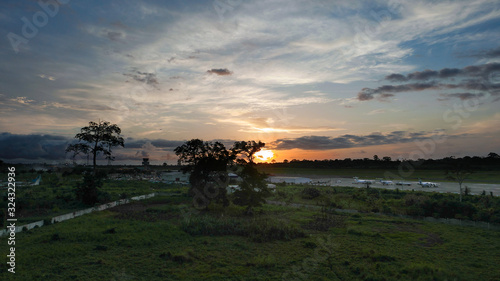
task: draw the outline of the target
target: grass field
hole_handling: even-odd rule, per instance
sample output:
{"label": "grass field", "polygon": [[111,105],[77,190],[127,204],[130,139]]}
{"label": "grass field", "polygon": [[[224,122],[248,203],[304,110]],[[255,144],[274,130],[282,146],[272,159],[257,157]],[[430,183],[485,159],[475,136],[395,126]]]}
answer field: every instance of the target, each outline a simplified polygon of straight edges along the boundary
{"label": "grass field", "polygon": [[[388,179],[396,178],[396,180],[400,178],[410,181],[416,181],[420,178],[426,181],[451,181],[445,178],[447,177],[445,171],[439,170],[416,170],[412,171],[404,170],[402,174],[397,170],[371,169],[326,169],[292,168],[283,168],[260,165],[258,167],[259,171],[274,175],[301,176],[313,176],[336,177],[344,177],[348,178],[357,177],[370,179],[381,178],[385,178],[390,177]],[[500,171],[478,171],[471,174],[466,181],[470,183],[495,183],[500,184]]]}
{"label": "grass field", "polygon": [[189,207],[191,198],[177,196],[151,199],[76,218],[68,221],[16,234],[16,274],[7,273],[6,254],[8,250],[6,241],[0,245],[3,260],[0,266],[0,280],[500,280],[500,232],[475,228],[445,225],[366,214],[321,214],[314,210],[266,205],[252,217],[242,216],[243,209],[234,206],[224,209],[214,207],[210,213],[197,213]]}

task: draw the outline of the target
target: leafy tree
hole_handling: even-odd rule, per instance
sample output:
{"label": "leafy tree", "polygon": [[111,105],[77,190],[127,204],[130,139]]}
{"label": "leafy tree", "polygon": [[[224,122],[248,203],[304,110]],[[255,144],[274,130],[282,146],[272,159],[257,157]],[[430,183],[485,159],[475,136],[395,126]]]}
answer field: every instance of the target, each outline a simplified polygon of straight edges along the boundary
{"label": "leafy tree", "polygon": [[174,150],[179,159],[179,164],[188,164],[183,168],[184,172],[191,172],[189,180],[191,185],[190,193],[193,197],[193,205],[200,209],[205,208],[214,200],[221,203],[225,206],[229,205],[226,187],[229,179],[227,171],[228,165],[232,164],[236,156],[228,151],[222,143],[218,142],[205,142],[199,139],[192,139]]}
{"label": "leafy tree", "polygon": [[257,170],[253,161],[255,153],[261,150],[265,145],[265,143],[252,141],[247,142],[245,141],[235,143],[232,149],[232,154],[238,156],[237,163],[241,165],[242,169],[237,173],[243,180],[240,185],[240,189],[234,192],[234,198],[233,202],[238,205],[247,206],[246,213],[249,215],[253,213],[253,208],[260,206],[265,202],[265,198],[269,196],[270,192],[265,181],[267,176],[263,173],[261,173]]}
{"label": "leafy tree", "polygon": [[379,161],[380,160],[378,156],[379,155],[374,155],[373,157],[374,161]]}
{"label": "leafy tree", "polygon": [[490,152],[487,157],[490,158],[496,159],[500,159],[500,157],[497,153],[491,152]]}
{"label": "leafy tree", "polygon": [[469,166],[465,165],[464,163],[458,162],[451,168],[446,171],[447,179],[449,179],[455,181],[459,183],[459,190],[460,194],[459,199],[461,203],[462,201],[462,185],[465,180],[469,177],[469,175],[473,173]]}
{"label": "leafy tree", "polygon": [[99,121],[98,123],[91,121],[88,126],[82,128],[80,133],[76,134],[75,138],[79,140],[79,143],[69,145],[66,150],[66,152],[73,152],[73,158],[80,153],[84,154],[88,156],[92,155],[93,159],[93,173],[96,174],[96,162],[97,156],[101,153],[109,160],[114,160],[112,153],[112,147],[119,146],[124,147],[124,140],[120,135],[122,130],[115,124],[111,124],[105,121]]}

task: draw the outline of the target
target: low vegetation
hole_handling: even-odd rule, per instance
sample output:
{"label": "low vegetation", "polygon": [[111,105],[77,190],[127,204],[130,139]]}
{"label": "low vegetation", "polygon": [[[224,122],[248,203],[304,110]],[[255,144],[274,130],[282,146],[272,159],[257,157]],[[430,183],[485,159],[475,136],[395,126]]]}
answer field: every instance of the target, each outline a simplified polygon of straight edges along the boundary
{"label": "low vegetation", "polygon": [[[498,280],[500,276],[497,268],[500,257],[500,232],[491,230],[446,225],[360,213],[354,214],[336,213],[329,208],[314,209],[267,205],[256,209],[253,216],[245,215],[245,207],[232,205],[225,207],[211,206],[211,212],[199,211],[189,206],[192,198],[184,196],[154,198],[125,205],[20,233],[16,236],[16,276],[6,271],[5,255],[0,266],[0,280],[7,280]],[[2,242],[0,252],[6,253],[8,245]]]}
{"label": "low vegetation", "polygon": [[382,189],[374,188],[334,187],[310,187],[283,185],[279,185],[275,194],[269,199],[289,203],[297,203],[317,205],[326,201],[329,206],[333,208],[348,209],[353,209],[365,212],[378,212],[390,214],[442,218],[447,218],[462,219],[495,223],[500,223],[500,198],[484,193],[480,195],[474,195],[466,194],[460,202],[459,194],[448,194],[433,192],[420,192]]}

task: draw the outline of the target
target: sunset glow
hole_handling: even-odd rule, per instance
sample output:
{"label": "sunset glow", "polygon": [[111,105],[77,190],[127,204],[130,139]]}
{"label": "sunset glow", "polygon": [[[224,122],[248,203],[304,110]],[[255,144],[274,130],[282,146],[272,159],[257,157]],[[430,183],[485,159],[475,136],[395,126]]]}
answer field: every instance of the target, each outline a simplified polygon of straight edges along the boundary
{"label": "sunset glow", "polygon": [[255,155],[257,159],[263,162],[267,162],[272,160],[274,156],[274,154],[271,150],[267,150],[263,149],[256,153]]}

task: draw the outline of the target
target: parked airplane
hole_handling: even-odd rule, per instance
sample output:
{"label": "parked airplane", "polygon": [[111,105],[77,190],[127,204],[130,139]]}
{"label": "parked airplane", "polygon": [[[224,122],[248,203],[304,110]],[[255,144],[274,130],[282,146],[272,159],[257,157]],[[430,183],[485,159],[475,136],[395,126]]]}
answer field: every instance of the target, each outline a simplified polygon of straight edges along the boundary
{"label": "parked airplane", "polygon": [[437,183],[429,182],[422,182],[420,178],[419,179],[419,185],[421,185],[423,187],[438,187],[438,184]]}
{"label": "parked airplane", "polygon": [[406,186],[404,185],[408,186],[411,186],[411,183],[409,182],[402,182],[400,181],[395,184],[397,185]]}
{"label": "parked airplane", "polygon": [[358,177],[354,177],[354,183],[356,184],[360,183],[358,184],[373,184],[374,182],[374,180],[367,180],[359,179]]}
{"label": "parked airplane", "polygon": [[380,180],[380,184],[381,183],[384,185],[394,185],[394,182],[389,180]]}

